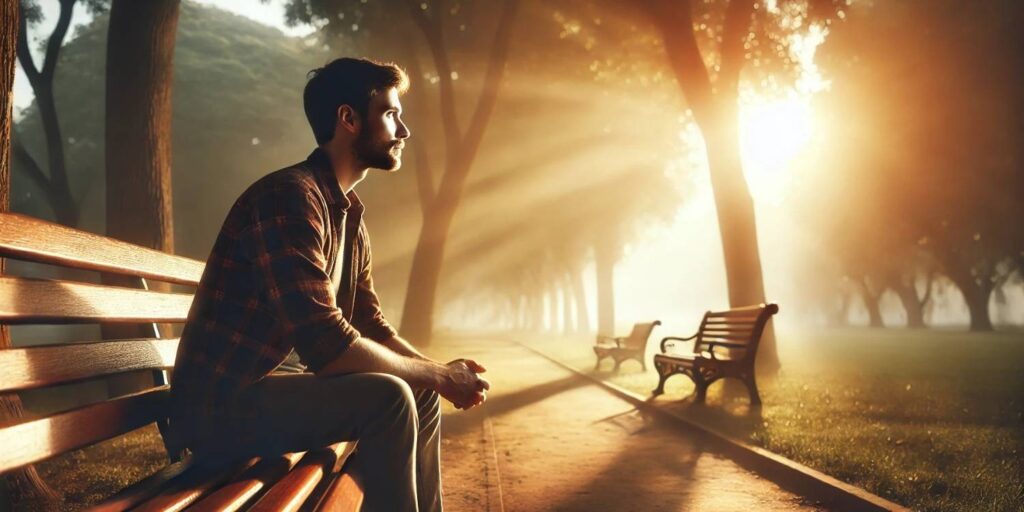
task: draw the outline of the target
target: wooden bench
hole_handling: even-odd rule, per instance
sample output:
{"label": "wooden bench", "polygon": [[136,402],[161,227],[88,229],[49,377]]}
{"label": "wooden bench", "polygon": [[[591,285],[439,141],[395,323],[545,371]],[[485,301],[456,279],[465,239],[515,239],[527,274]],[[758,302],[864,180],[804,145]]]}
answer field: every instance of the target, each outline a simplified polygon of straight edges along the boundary
{"label": "wooden bench", "polygon": [[[698,402],[705,402],[707,389],[713,382],[728,377],[740,379],[748,388],[751,404],[756,406],[761,404],[755,378],[754,363],[762,332],[770,317],[778,312],[777,304],[763,304],[715,312],[706,312],[696,334],[686,338],[666,337],[661,340],[661,353],[654,356],[654,364],[659,376],[658,387],[652,392],[655,396],[663,394],[665,381],[672,375],[679,374],[688,376],[696,386],[696,398]],[[682,341],[694,340],[692,350],[688,352],[680,346]]]}
{"label": "wooden bench", "polygon": [[[9,393],[105,377],[132,371],[154,371],[155,387],[41,417],[0,425],[0,473],[116,437],[156,422],[163,434],[168,412],[167,370],[172,370],[179,339],[160,339],[157,323],[184,323],[192,300],[192,293],[150,291],[147,280],[196,287],[204,267],[203,263],[15,214],[1,213],[0,218],[0,257],[116,275],[135,288],[66,280],[0,276],[0,325],[97,323],[142,326],[151,334],[142,338],[40,346],[0,350],[0,393]],[[358,510],[363,495],[350,475],[342,470],[356,443],[340,443],[325,448],[263,460],[254,459],[229,470],[205,474],[189,459],[179,460],[95,506],[94,510],[178,510],[192,504],[194,510],[295,510],[302,509]]]}
{"label": "wooden bench", "polygon": [[614,370],[618,371],[622,362],[631,359],[637,360],[645,371],[646,367],[644,358],[647,342],[654,328],[662,323],[658,320],[647,323],[636,323],[628,337],[614,337],[598,335],[596,343],[593,349],[597,358],[595,365],[595,371],[599,368],[602,360],[607,357],[611,357],[614,361]]}

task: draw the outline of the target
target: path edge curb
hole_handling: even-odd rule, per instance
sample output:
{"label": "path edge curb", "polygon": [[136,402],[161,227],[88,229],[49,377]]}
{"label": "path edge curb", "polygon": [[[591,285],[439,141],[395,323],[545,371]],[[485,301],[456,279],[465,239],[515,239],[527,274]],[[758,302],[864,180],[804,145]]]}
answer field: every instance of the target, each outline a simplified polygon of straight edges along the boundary
{"label": "path edge curb", "polygon": [[768,450],[735,438],[678,412],[659,407],[649,402],[640,395],[614,384],[582,372],[526,344],[513,339],[508,340],[581,377],[586,378],[644,411],[653,413],[701,434],[718,444],[722,452],[766,478],[780,485],[797,489],[801,492],[822,501],[824,505],[842,510],[910,512],[911,509],[871,493],[864,489],[845,482]]}

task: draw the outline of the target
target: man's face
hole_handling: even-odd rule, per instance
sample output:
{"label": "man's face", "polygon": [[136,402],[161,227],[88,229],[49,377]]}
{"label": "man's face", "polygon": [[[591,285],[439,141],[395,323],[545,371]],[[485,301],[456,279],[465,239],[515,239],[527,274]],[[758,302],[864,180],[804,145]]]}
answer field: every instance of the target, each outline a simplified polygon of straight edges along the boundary
{"label": "man's face", "polygon": [[402,110],[397,89],[391,88],[372,97],[369,104],[366,118],[357,137],[355,145],[355,154],[361,163],[369,167],[395,172],[401,165],[401,153],[404,146],[404,140],[410,136],[410,132],[400,117]]}

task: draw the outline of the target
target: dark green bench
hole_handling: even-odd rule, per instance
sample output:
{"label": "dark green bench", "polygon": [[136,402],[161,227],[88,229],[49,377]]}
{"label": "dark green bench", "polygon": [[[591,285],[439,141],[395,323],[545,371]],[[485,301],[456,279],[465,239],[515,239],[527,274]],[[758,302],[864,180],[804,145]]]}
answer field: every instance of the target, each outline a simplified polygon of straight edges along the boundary
{"label": "dark green bench", "polygon": [[[143,326],[152,334],[145,337],[0,350],[0,393],[18,392],[138,371],[154,371],[153,387],[39,418],[33,418],[0,427],[0,473],[58,456],[156,423],[163,432],[167,422],[169,389],[166,376],[172,371],[178,339],[161,339],[157,323],[184,323],[192,300],[192,293],[151,291],[147,283],[154,281],[195,288],[205,265],[201,262],[156,251],[17,214],[0,213],[0,257],[113,275],[131,287],[66,280],[0,276],[0,324],[107,324]],[[357,443],[341,443],[308,452],[288,454],[275,459],[254,459],[229,470],[206,474],[189,460],[169,460],[169,465],[96,506],[94,510],[178,510],[191,505],[190,510],[358,510],[363,496],[358,486],[344,468]]]}

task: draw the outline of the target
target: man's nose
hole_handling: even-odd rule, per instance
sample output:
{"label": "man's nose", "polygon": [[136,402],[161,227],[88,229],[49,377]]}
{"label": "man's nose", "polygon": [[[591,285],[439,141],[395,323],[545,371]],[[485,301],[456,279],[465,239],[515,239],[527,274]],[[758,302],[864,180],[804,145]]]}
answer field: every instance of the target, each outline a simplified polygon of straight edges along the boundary
{"label": "man's nose", "polygon": [[400,121],[398,126],[398,130],[395,136],[400,139],[406,139],[410,137],[411,133],[409,129],[405,123]]}

